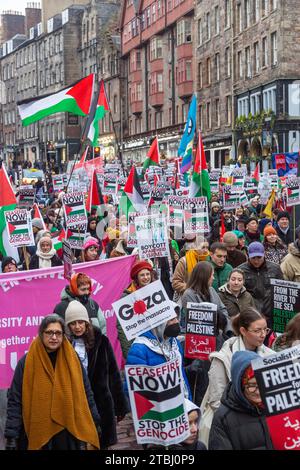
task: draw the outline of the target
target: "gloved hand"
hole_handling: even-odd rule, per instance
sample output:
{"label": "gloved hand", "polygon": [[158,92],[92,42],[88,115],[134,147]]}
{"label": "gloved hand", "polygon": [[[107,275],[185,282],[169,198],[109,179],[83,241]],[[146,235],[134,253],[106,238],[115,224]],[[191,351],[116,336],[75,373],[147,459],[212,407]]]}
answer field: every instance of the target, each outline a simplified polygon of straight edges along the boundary
{"label": "gloved hand", "polygon": [[6,441],[5,450],[17,450],[17,439],[15,438],[7,438]]}

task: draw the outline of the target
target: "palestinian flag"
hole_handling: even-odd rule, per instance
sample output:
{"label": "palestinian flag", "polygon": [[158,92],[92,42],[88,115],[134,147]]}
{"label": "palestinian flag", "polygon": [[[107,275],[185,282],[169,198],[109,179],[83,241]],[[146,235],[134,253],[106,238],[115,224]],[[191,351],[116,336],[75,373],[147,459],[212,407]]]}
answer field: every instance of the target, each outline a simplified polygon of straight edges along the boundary
{"label": "palestinian flag", "polygon": [[153,420],[161,422],[165,422],[170,420],[175,419],[184,414],[184,406],[182,400],[181,386],[177,385],[176,387],[163,391],[156,392],[148,390],[138,391],[134,391],[134,399],[136,407],[136,411],[138,420]]}
{"label": "palestinian flag", "polygon": [[14,210],[16,208],[17,202],[15,195],[6,171],[4,166],[0,161],[0,251],[3,256],[12,256],[19,263],[19,257],[17,249],[10,246],[8,238],[8,233],[6,225],[5,212]]}
{"label": "palestinian flag", "polygon": [[86,216],[86,212],[84,200],[84,195],[81,193],[75,193],[71,194],[66,194],[63,198],[63,203],[66,219],[66,223],[67,227],[70,226],[80,224],[85,222],[87,218]]}
{"label": "palestinian flag", "polygon": [[237,176],[233,177],[233,187],[238,190],[242,190],[244,186],[244,177],[242,176]]}
{"label": "palestinian flag", "polygon": [[209,230],[209,217],[207,213],[205,212],[196,212],[184,210],[184,232],[187,233],[195,233],[199,231],[204,232],[208,232]]}
{"label": "palestinian flag", "polygon": [[129,212],[146,212],[146,207],[144,202],[143,195],[140,185],[137,173],[134,165],[131,170],[126,183],[121,197],[119,203],[119,207],[120,211],[128,217]]}
{"label": "palestinian flag", "polygon": [[160,158],[159,157],[158,140],[156,136],[150,147],[149,151],[147,155],[148,158],[145,161],[143,165],[143,169],[145,170],[151,166],[159,166],[159,162]]}
{"label": "palestinian flag", "polygon": [[104,81],[102,80],[100,85],[100,89],[97,102],[96,108],[92,114],[90,121],[88,124],[88,128],[87,137],[91,142],[92,147],[98,147],[99,127],[99,121],[103,119],[105,115],[109,110],[109,106],[107,100],[104,85]]}
{"label": "palestinian flag", "polygon": [[299,204],[300,196],[300,189],[299,185],[297,186],[287,187],[287,206],[291,206],[294,205]]}
{"label": "palestinian flag", "polygon": [[46,230],[46,226],[43,218],[40,211],[37,203],[34,203],[33,207],[31,211],[31,215],[32,219],[36,218],[40,219],[42,224],[43,224],[43,230]]}
{"label": "palestinian flag", "polygon": [[56,251],[58,256],[61,258],[62,258],[63,252],[62,247],[62,243],[63,239],[66,239],[66,234],[64,229],[62,229],[59,231],[52,232],[51,237],[53,242],[53,246]]}
{"label": "palestinian flag", "polygon": [[225,189],[223,193],[223,207],[226,208],[232,208],[239,207],[240,205],[240,194],[236,192],[235,191],[235,190],[230,187]]}
{"label": "palestinian flag", "polygon": [[245,206],[249,205],[249,201],[247,196],[245,192],[243,191],[240,195],[239,201],[241,206]]}
{"label": "palestinian flag", "polygon": [[252,181],[257,183],[257,184],[259,183],[260,175],[260,166],[258,162],[257,165],[252,175]]}
{"label": "palestinian flag", "polygon": [[87,146],[79,162],[75,164],[74,170],[75,170],[79,169],[83,167],[86,161],[87,156],[89,148],[89,146]]}
{"label": "palestinian flag", "polygon": [[183,217],[183,212],[181,208],[179,208],[172,206],[169,205],[168,208],[169,208],[168,219],[168,223],[169,227],[173,227],[177,226],[181,228],[182,227]]}
{"label": "palestinian flag", "polygon": [[211,195],[210,183],[208,171],[205,156],[204,148],[202,140],[200,130],[198,133],[198,143],[193,173],[189,193],[189,197],[191,198],[205,196],[207,197],[208,201],[210,201]]}
{"label": "palestinian flag", "polygon": [[74,227],[69,227],[66,234],[66,238],[70,244],[71,248],[76,249],[82,249],[85,240],[86,234],[87,225],[86,224],[82,224]]}
{"label": "palestinian flag", "polygon": [[25,218],[27,219],[23,220],[22,219],[12,222],[7,219],[12,212],[15,212],[13,211],[9,212],[6,212],[7,226],[8,226],[9,236],[13,236],[16,235],[29,233],[27,217]]}
{"label": "palestinian flag", "polygon": [[85,116],[89,113],[90,109],[94,82],[94,74],[89,75],[75,84],[60,91],[54,94],[39,97],[33,99],[31,98],[18,103],[18,108],[23,126],[27,126],[48,116],[60,112],[69,112],[76,115]]}
{"label": "palestinian flag", "polygon": [[102,194],[100,185],[95,171],[93,171],[93,173],[87,199],[86,202],[86,208],[87,212],[91,213],[91,209],[100,206],[104,205],[104,202]]}
{"label": "palestinian flag", "polygon": [[115,194],[116,192],[117,185],[117,181],[115,176],[108,176],[110,177],[105,177],[103,185],[104,186],[103,191],[103,193],[107,195],[110,194]]}

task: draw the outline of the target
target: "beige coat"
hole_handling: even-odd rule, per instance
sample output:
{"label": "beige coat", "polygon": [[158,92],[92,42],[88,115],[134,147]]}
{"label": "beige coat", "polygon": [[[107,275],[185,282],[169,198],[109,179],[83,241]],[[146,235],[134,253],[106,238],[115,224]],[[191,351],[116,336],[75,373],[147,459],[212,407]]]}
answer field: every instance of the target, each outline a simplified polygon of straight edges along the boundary
{"label": "beige coat", "polygon": [[181,296],[183,294],[187,287],[188,277],[186,257],[185,256],[181,258],[180,259],[177,264],[175,269],[172,282],[172,286],[175,292]]}
{"label": "beige coat", "polygon": [[283,259],[280,266],[285,280],[296,282],[300,282],[300,250],[296,247],[294,243],[291,243],[288,248],[289,253]]}

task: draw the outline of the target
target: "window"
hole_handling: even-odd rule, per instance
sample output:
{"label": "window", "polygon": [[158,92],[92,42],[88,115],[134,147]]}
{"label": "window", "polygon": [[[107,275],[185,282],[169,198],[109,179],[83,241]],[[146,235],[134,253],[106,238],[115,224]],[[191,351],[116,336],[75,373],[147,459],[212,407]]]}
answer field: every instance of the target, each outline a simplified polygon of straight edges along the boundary
{"label": "window", "polygon": [[182,112],[183,122],[186,122],[187,120],[188,111],[189,107],[189,103],[185,103],[187,104],[183,104],[182,107]]}
{"label": "window", "polygon": [[211,129],[211,106],[210,102],[207,102],[206,107],[207,126],[208,129]]}
{"label": "window", "polygon": [[200,47],[203,43],[203,30],[202,19],[199,19],[198,22],[198,44]]}
{"label": "window", "polygon": [[207,13],[206,16],[206,40],[210,40],[211,36],[211,30],[210,17],[210,13]]}
{"label": "window", "polygon": [[299,117],[300,115],[300,98],[299,100],[300,94],[300,84],[298,83],[293,83],[288,85],[289,103],[289,116],[295,117]]}
{"label": "window", "polygon": [[215,101],[215,119],[216,127],[220,127],[220,101],[221,100],[217,99]]}
{"label": "window", "polygon": [[163,115],[162,111],[160,111],[155,113],[155,129],[159,129],[163,127],[162,123],[162,119]]}
{"label": "window", "polygon": [[237,31],[238,33],[242,32],[243,27],[242,22],[242,7],[240,2],[238,5],[237,3]]}
{"label": "window", "polygon": [[250,0],[245,0],[245,29],[249,27],[251,23],[251,13]]}
{"label": "window", "polygon": [[204,130],[203,113],[203,105],[199,105],[198,110],[198,122],[199,127],[202,131]]}
{"label": "window", "polygon": [[151,11],[149,6],[146,10],[146,25],[148,28],[151,24]]}
{"label": "window", "polygon": [[273,87],[263,91],[263,109],[266,111],[271,110],[275,112],[276,114],[276,87]]}
{"label": "window", "polygon": [[231,75],[231,68],[230,53],[230,49],[228,46],[225,50],[225,68],[226,78],[230,77]]}
{"label": "window", "polygon": [[207,85],[210,85],[211,83],[211,59],[209,58],[208,57],[206,61],[207,77]]}
{"label": "window", "polygon": [[142,83],[137,83],[136,90],[136,95],[137,101],[141,101],[142,99]]}
{"label": "window", "polygon": [[229,0],[225,0],[225,29],[230,27],[230,2]]}
{"label": "window", "polygon": [[269,0],[262,0],[262,17],[264,17],[268,15],[268,6]]}
{"label": "window", "polygon": [[203,65],[201,61],[199,64],[198,62],[198,89],[202,89],[203,85]]}
{"label": "window", "polygon": [[277,9],[277,0],[270,0],[270,11],[272,11],[276,9]]}
{"label": "window", "polygon": [[260,17],[260,0],[254,0],[254,22],[257,23],[259,21]]}
{"label": "window", "polygon": [[251,60],[250,51],[250,47],[247,47],[245,50],[245,54],[246,72],[246,78],[251,78]]}
{"label": "window", "polygon": [[220,80],[220,54],[218,53],[216,54],[215,55],[215,78],[217,82]]}
{"label": "window", "polygon": [[238,117],[244,116],[248,116],[249,112],[249,98],[247,97],[242,98],[238,99]]}
{"label": "window", "polygon": [[152,61],[159,58],[162,58],[163,54],[162,47],[162,38],[156,37],[155,37],[151,39],[150,44],[150,60]]}
{"label": "window", "polygon": [[276,66],[278,62],[277,47],[277,32],[275,32],[271,34],[271,64],[272,66]]}
{"label": "window", "polygon": [[260,68],[259,53],[259,43],[257,42],[255,43],[254,44],[254,69],[255,73],[258,73]]}
{"label": "window", "polygon": [[227,125],[231,125],[231,108],[232,104],[231,100],[231,96],[226,96],[226,123]]}
{"label": "window", "polygon": [[152,23],[155,23],[156,19],[156,5],[154,2],[152,5]]}
{"label": "window", "polygon": [[268,46],[267,37],[263,37],[262,42],[262,67],[266,67],[268,64]]}
{"label": "window", "polygon": [[177,46],[178,46],[185,43],[189,43],[192,41],[191,30],[191,20],[185,19],[177,23]]}
{"label": "window", "polygon": [[261,94],[259,93],[254,93],[256,94],[252,94],[250,98],[250,112],[254,115],[258,112],[260,111],[260,98]]}
{"label": "window", "polygon": [[186,60],[185,63],[185,80],[187,81],[191,81],[192,79],[192,61],[190,60]]}
{"label": "window", "polygon": [[214,11],[215,29],[215,35],[218,35],[220,32],[220,21],[219,6],[216,6]]}

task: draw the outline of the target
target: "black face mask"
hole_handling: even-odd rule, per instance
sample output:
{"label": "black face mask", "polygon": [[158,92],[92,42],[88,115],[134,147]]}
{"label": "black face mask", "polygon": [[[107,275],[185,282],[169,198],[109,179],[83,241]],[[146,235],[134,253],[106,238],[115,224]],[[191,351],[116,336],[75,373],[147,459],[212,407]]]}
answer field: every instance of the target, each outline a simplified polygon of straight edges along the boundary
{"label": "black face mask", "polygon": [[180,333],[180,324],[178,323],[174,324],[172,324],[167,326],[164,331],[164,335],[168,337],[177,337]]}
{"label": "black face mask", "polygon": [[80,302],[84,304],[86,304],[88,302],[89,298],[89,294],[86,294],[78,296]]}

